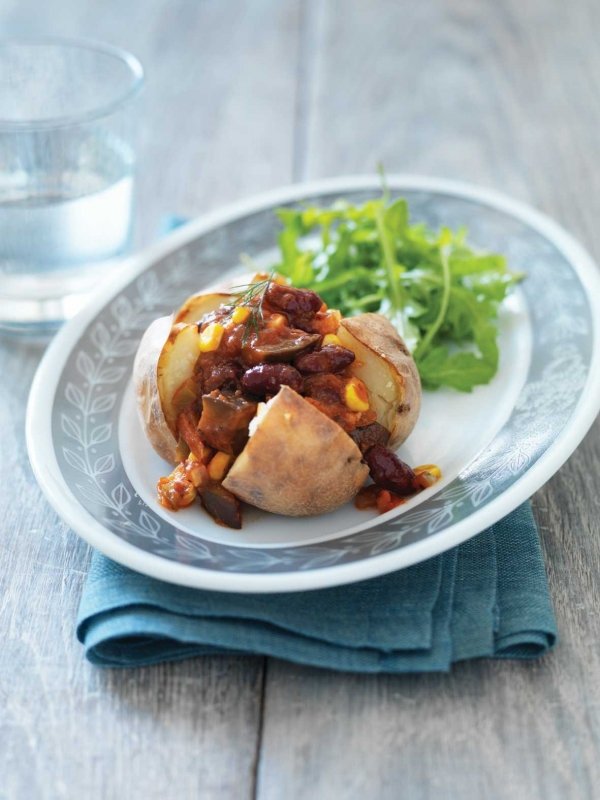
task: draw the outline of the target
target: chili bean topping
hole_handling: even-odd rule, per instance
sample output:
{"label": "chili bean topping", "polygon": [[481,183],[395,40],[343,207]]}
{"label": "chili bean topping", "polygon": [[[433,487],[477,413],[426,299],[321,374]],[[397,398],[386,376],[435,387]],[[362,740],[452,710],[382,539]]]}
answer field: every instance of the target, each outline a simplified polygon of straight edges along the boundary
{"label": "chili bean topping", "polygon": [[304,389],[306,396],[310,397],[324,404],[336,405],[343,404],[343,393],[345,382],[340,376],[332,374],[320,374],[306,377],[304,384]]}
{"label": "chili bean topping", "polygon": [[275,363],[273,364],[264,364],[253,367],[245,372],[242,377],[241,382],[243,389],[256,397],[263,398],[268,395],[276,395],[283,384],[288,386],[297,392],[302,392],[303,386],[303,380],[298,370],[289,364]]}
{"label": "chili bean topping", "polygon": [[[170,476],[161,479],[157,487],[160,501],[173,510],[189,504],[198,496],[206,510],[220,523],[235,528],[241,527],[241,506],[237,498],[226,490],[206,466],[216,450],[232,459],[242,451],[248,439],[250,422],[255,417],[258,401],[275,396],[284,385],[292,388],[349,434],[358,446],[369,469],[374,485],[362,488],[355,501],[359,507],[375,507],[381,512],[388,510],[430,484],[430,476],[415,472],[386,447],[389,440],[389,431],[378,423],[375,408],[358,409],[348,399],[353,374],[348,368],[356,359],[353,351],[338,344],[322,345],[323,337],[338,332],[341,316],[339,311],[327,307],[315,292],[265,280],[264,294],[250,294],[243,302],[220,307],[197,320],[200,334],[212,323],[218,335],[201,342],[193,377],[177,389],[177,434],[189,446],[192,461],[181,463]],[[236,314],[240,305],[247,311]]]}
{"label": "chili bean topping", "polygon": [[202,505],[215,520],[220,524],[235,529],[241,529],[242,525],[241,512],[241,504],[238,498],[219,484],[213,483],[199,490]]}
{"label": "chili bean topping", "polygon": [[354,429],[349,434],[358,446],[362,453],[366,453],[369,449],[375,445],[380,445],[385,447],[389,441],[390,435],[389,431],[383,426],[376,421],[368,425]]}
{"label": "chili bean topping", "polygon": [[201,393],[206,394],[218,389],[226,389],[234,392],[240,385],[240,380],[243,373],[243,368],[238,364],[233,361],[225,361],[210,364],[202,367],[201,374]]}
{"label": "chili bean topping", "polygon": [[319,350],[302,354],[295,359],[294,365],[298,370],[304,374],[331,373],[336,373],[340,372],[348,366],[355,360],[355,356],[354,352],[344,347],[336,345],[327,345]]}
{"label": "chili bean topping", "polygon": [[257,404],[240,396],[215,391],[202,397],[203,410],[197,428],[198,433],[207,444],[217,450],[234,455],[239,454],[245,445],[248,438],[249,423],[256,414]]}
{"label": "chili bean topping", "polygon": [[314,333],[308,333],[302,330],[290,328],[283,328],[282,330],[272,329],[264,329],[247,337],[241,348],[241,356],[244,362],[249,365],[254,365],[265,362],[278,362],[291,361],[300,353],[320,343],[321,335]]}
{"label": "chili bean topping", "polygon": [[272,282],[265,294],[265,299],[269,305],[286,314],[291,326],[306,330],[311,330],[310,323],[323,306],[323,302],[319,295],[312,291],[279,284]]}
{"label": "chili bean topping", "polygon": [[369,467],[371,477],[375,484],[400,496],[406,496],[419,491],[421,487],[418,482],[415,472],[392,452],[382,445],[376,444],[365,453],[364,459]]}
{"label": "chili bean topping", "polygon": [[185,442],[190,450],[199,460],[203,460],[203,456],[207,448],[204,440],[200,435],[196,426],[197,416],[192,408],[188,408],[179,414],[177,420],[177,429],[180,436]]}
{"label": "chili bean topping", "polygon": [[198,320],[198,326],[199,330],[203,330],[210,324],[214,322],[222,323],[230,316],[233,310],[233,306],[227,305],[223,305],[212,311],[207,313]]}

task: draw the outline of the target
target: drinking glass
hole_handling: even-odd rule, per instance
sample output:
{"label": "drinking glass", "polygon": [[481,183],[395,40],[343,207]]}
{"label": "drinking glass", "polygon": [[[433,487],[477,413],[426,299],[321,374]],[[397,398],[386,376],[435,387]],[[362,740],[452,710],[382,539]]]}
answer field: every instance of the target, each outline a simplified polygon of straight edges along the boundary
{"label": "drinking glass", "polygon": [[80,40],[34,39],[26,40],[0,40],[0,330],[39,333],[55,329],[82,306],[97,283],[108,276],[130,246],[132,226],[136,123],[139,115],[136,101],[143,83],[143,70],[135,56],[114,47]]}

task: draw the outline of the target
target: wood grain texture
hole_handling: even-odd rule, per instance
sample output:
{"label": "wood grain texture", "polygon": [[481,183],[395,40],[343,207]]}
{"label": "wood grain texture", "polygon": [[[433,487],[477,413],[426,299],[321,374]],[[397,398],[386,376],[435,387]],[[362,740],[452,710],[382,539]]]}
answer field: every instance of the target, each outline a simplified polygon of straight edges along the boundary
{"label": "wood grain texture", "polygon": [[[299,177],[314,178],[341,172],[371,172],[378,159],[391,171],[424,173],[483,183],[533,203],[572,229],[598,257],[600,249],[598,180],[593,167],[600,156],[600,60],[588,33],[600,24],[600,7],[591,1],[567,5],[543,0],[389,2],[367,4],[361,0],[309,2],[308,25],[313,64],[304,68],[311,81],[302,91],[306,104],[300,140],[306,142]],[[535,498],[561,637],[557,651],[538,663],[475,663],[459,665],[450,676],[379,677],[334,675],[276,662],[269,663],[258,787],[261,800],[280,798],[282,775],[298,800],[318,797],[365,798],[500,798],[508,800],[596,798],[600,781],[600,509],[598,498],[600,467],[600,426],[598,422],[574,456]]]}
{"label": "wood grain texture", "polygon": [[[2,521],[0,556],[0,799],[5,800],[53,800],[57,798],[220,798],[234,800],[253,797],[261,710],[263,660],[259,658],[209,658],[133,671],[102,671],[88,665],[74,637],[74,620],[89,557],[88,548],[60,522],[41,496],[28,465],[23,434],[25,401],[42,349],[0,340],[0,438],[0,517]],[[291,180],[299,4],[260,0],[221,3],[149,0],[128,3],[66,0],[40,5],[34,0],[0,3],[0,27],[4,33],[42,33],[85,36],[105,40],[136,52],[146,68],[148,80],[140,146],[140,242],[154,238],[160,217],[174,211],[191,214]]]}
{"label": "wood grain texture", "polygon": [[[58,519],[40,496],[23,452],[24,403],[41,350],[28,344],[0,342],[0,515],[3,521],[0,554],[0,799],[69,798],[285,798],[515,800],[596,798],[600,781],[600,423],[566,465],[537,495],[535,503],[562,640],[556,652],[537,663],[481,662],[459,665],[450,676],[352,676],[309,669],[253,658],[209,658],[133,671],[104,671],[89,667],[74,639],[74,617],[90,553]],[[600,6],[593,0],[501,0],[429,0],[420,4],[403,0],[227,0],[221,3],[185,0],[75,1],[0,0],[0,24],[4,33],[31,32],[92,36],[132,49],[147,67],[148,86],[141,146],[139,242],[152,239],[160,216],[172,210],[192,214],[290,180],[372,170],[380,158],[389,171],[418,172],[474,181],[507,191],[550,212],[600,256],[600,181],[594,168],[600,157],[600,55],[594,38],[600,24]]]}

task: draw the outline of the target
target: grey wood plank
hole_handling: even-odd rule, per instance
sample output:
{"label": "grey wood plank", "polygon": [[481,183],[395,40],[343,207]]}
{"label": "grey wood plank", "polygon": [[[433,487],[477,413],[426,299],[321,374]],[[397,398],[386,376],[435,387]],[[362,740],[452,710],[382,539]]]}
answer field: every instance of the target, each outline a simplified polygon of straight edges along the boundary
{"label": "grey wood plank", "polygon": [[[152,79],[143,144],[142,241],[152,237],[158,217],[167,210],[190,212],[290,179],[293,102],[296,106],[295,174],[299,177],[370,170],[380,157],[390,170],[422,171],[488,183],[531,200],[554,213],[597,250],[597,211],[589,166],[598,152],[598,102],[593,35],[598,13],[591,0],[566,7],[534,0],[526,4],[463,3],[304,3],[303,52],[312,60],[294,64],[298,4],[205,4],[152,2],[124,4],[58,2],[39,8],[30,1],[0,6],[3,29],[34,25],[47,32],[94,35],[134,49],[150,69]],[[538,496],[537,506],[563,638],[559,651],[537,665],[471,664],[451,675],[396,679],[335,675],[270,663],[258,792],[263,797],[592,797],[598,774],[598,528],[593,476],[599,474],[598,426],[575,457]],[[101,673],[85,664],[72,638],[75,608],[88,552],[59,522],[40,499],[24,460],[21,430],[25,395],[38,354],[22,347],[0,351],[5,382],[0,397],[2,429],[1,498],[5,535],[0,556],[0,797],[141,796],[250,796],[259,713],[261,665],[253,659],[210,659],[133,672]],[[294,71],[306,83],[294,97]]]}
{"label": "grey wood plank", "polygon": [[[253,795],[258,732],[260,723],[263,661],[257,658],[209,658],[133,671],[103,671],[88,665],[74,637],[74,619],[89,558],[89,548],[61,523],[40,495],[26,459],[23,428],[26,397],[42,349],[0,339],[0,516],[2,524],[0,555],[0,799],[13,800],[69,798],[247,798]],[[5,0],[0,5],[0,27],[4,34],[24,32],[85,36],[105,40],[134,51],[145,65],[148,79],[140,149],[140,242],[154,238],[160,216],[173,211],[191,214],[291,180],[298,2],[281,5],[274,0],[219,3],[149,0],[128,3],[59,1],[44,5],[32,0]]]}
{"label": "grey wood plank", "polygon": [[[370,172],[379,158],[388,170],[438,175],[490,185],[538,205],[569,227],[598,256],[600,249],[600,202],[594,170],[600,154],[600,62],[592,37],[600,22],[600,7],[591,0],[568,4],[539,0],[494,2],[435,0],[426,3],[314,0],[306,15],[310,28],[312,65],[304,66],[305,130],[296,140],[307,149],[295,157],[301,177],[310,178],[339,173]],[[490,798],[515,800],[597,798],[600,778],[600,519],[597,488],[600,471],[600,422],[596,425],[571,459],[535,498],[561,637],[559,649],[538,663],[483,662],[459,665],[451,675],[382,677],[330,674],[277,662],[269,662],[258,792],[260,800],[280,798],[283,779],[292,798],[408,798],[412,800]]]}

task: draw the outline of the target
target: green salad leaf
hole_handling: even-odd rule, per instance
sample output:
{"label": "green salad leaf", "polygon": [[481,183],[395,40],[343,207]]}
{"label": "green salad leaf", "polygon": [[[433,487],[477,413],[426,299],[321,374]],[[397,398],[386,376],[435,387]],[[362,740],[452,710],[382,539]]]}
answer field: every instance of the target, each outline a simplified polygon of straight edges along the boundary
{"label": "green salad leaf", "polygon": [[488,383],[496,373],[499,361],[497,319],[498,308],[512,286],[524,276],[509,270],[504,256],[475,250],[466,243],[466,229],[432,231],[423,224],[410,224],[408,203],[402,198],[391,200],[385,188],[382,197],[357,206],[341,201],[329,207],[310,206],[302,209],[281,209],[277,212],[282,225],[278,238],[280,259],[273,269],[291,280],[293,285],[317,291],[329,306],[337,308],[346,316],[372,311],[386,314],[395,325],[413,353],[425,388],[430,389],[446,386],[462,391],[471,391],[475,386]]}

